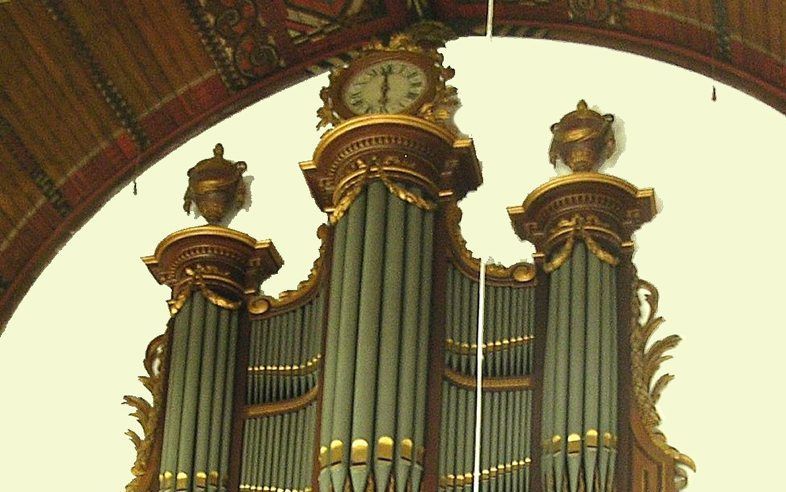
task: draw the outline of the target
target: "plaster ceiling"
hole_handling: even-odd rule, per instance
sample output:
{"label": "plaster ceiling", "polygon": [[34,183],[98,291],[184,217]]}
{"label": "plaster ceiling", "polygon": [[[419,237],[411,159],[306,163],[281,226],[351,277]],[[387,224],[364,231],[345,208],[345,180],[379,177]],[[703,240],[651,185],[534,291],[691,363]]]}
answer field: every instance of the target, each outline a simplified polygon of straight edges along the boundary
{"label": "plaster ceiling", "polygon": [[[13,0],[0,3],[0,242],[0,331],[38,274],[72,233],[124,184],[189,137],[255,101],[345,61],[366,40],[405,29],[420,20],[437,20],[461,35],[482,35],[485,31],[486,2],[475,0],[122,0],[44,0],[37,2]],[[496,0],[494,35],[568,40],[634,52],[689,68],[734,85],[786,114],[786,1],[776,0]]]}

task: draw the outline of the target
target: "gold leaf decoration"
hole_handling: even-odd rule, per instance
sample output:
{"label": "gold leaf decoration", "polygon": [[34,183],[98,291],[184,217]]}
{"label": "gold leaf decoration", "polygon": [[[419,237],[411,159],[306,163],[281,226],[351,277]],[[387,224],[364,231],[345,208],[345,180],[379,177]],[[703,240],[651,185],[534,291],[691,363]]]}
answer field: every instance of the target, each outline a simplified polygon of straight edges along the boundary
{"label": "gold leaf decoration", "polygon": [[363,172],[360,178],[351,185],[338,202],[329,218],[330,225],[335,225],[348,210],[351,205],[357,198],[366,186],[372,179],[377,178],[383,183],[390,193],[398,198],[423,210],[432,211],[436,209],[436,204],[400,186],[388,177],[385,171],[386,167],[402,165],[401,159],[396,156],[389,156],[381,159],[373,155],[370,164],[360,159],[356,161],[357,168]]}
{"label": "gold leaf decoration", "polygon": [[[480,271],[480,260],[474,256],[472,251],[467,248],[466,241],[463,237],[460,226],[462,212],[455,199],[444,204],[446,226],[449,240],[448,253],[453,259],[453,264],[469,278],[478,279]],[[486,264],[486,280],[488,285],[505,286],[515,286],[534,285],[536,270],[533,264],[525,262],[521,262],[508,266],[492,263]]]}
{"label": "gold leaf decoration", "polygon": [[[435,73],[434,96],[421,105],[413,114],[419,117],[442,126],[456,134],[460,134],[453,120],[454,115],[460,104],[455,87],[445,84],[456,75],[454,69],[443,66],[444,56],[436,50],[444,44],[445,40],[455,37],[446,26],[431,23],[431,25],[424,25],[422,29],[392,35],[388,43],[383,43],[380,39],[373,40],[365,45],[350,64],[376,53],[386,52],[391,53],[398,52],[415,53],[427,59]],[[335,126],[346,120],[337,112],[334,89],[349,66],[340,66],[333,69],[329,77],[329,86],[321,89],[320,95],[323,105],[317,110],[318,122],[316,128]]]}
{"label": "gold leaf decoration", "polygon": [[[689,481],[684,466],[696,472],[695,462],[689,457],[668,444],[666,436],[658,429],[662,419],[657,411],[656,404],[668,383],[675,377],[665,373],[652,383],[662,363],[670,359],[665,353],[678,345],[681,339],[677,335],[672,335],[648,345],[651,337],[664,320],[657,315],[659,296],[657,289],[649,282],[635,278],[632,300],[632,324],[631,335],[633,382],[634,397],[640,413],[643,426],[652,443],[675,461],[675,479],[678,491],[684,489]],[[646,318],[640,322],[641,306],[639,295],[640,290],[645,291],[645,300],[649,308]]]}
{"label": "gold leaf decoration", "polygon": [[144,364],[147,375],[138,378],[153,397],[152,404],[142,397],[126,395],[123,402],[135,409],[130,415],[136,418],[142,428],[143,436],[139,436],[135,431],[129,430],[125,433],[131,440],[135,447],[137,454],[136,460],[131,470],[134,477],[126,487],[126,492],[147,492],[157,488],[157,470],[160,458],[156,453],[160,454],[161,422],[159,410],[163,407],[165,380],[165,362],[168,334],[166,333],[154,338],[147,347]]}
{"label": "gold leaf decoration", "polygon": [[170,314],[173,318],[183,306],[188,298],[195,289],[199,290],[209,302],[221,308],[232,310],[238,309],[241,305],[241,301],[233,301],[221,295],[210,289],[205,281],[204,276],[208,274],[225,276],[229,278],[229,272],[219,271],[214,266],[208,265],[197,264],[193,266],[185,269],[186,279],[178,285],[177,289],[173,290],[173,296],[168,302]]}
{"label": "gold leaf decoration", "polygon": [[620,262],[614,255],[603,249],[586,229],[597,226],[606,227],[596,216],[576,214],[569,220],[561,220],[555,229],[561,230],[566,228],[570,229],[568,237],[559,252],[548,262],[544,266],[544,272],[550,273],[556,270],[566,262],[571,256],[576,239],[583,240],[589,252],[605,263],[615,266]]}

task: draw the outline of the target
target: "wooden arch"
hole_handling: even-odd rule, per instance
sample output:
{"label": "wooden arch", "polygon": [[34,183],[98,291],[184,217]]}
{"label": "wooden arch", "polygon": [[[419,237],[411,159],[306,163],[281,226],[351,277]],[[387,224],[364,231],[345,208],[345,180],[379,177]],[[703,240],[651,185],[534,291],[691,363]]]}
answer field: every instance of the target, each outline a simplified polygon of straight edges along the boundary
{"label": "wooden arch", "polygon": [[[439,21],[459,35],[484,34],[486,5],[482,0],[123,0],[43,0],[39,2],[0,0],[0,285],[0,333],[28,288],[62,245],[120,187],[191,136],[252,103],[344,61],[366,40],[404,29],[422,20]],[[727,82],[786,114],[786,1],[770,0],[496,0],[494,31],[496,35],[556,39],[605,46],[677,64]]]}

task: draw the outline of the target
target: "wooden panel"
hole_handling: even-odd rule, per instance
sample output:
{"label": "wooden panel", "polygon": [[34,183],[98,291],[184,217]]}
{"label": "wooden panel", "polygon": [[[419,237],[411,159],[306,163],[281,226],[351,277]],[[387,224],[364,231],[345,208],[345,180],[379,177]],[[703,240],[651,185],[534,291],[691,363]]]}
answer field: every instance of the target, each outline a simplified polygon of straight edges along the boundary
{"label": "wooden panel", "polygon": [[30,179],[18,166],[14,159],[4,147],[0,144],[0,190],[14,190],[15,194],[5,193],[0,193],[0,226],[3,232],[0,234],[4,239],[14,226],[24,218],[28,211],[34,207],[36,203],[42,200],[43,196]]}
{"label": "wooden panel", "polygon": [[[136,0],[125,0],[125,7],[132,30],[137,31],[146,49],[150,62],[155,62],[155,70],[160,71],[160,76],[166,83],[170,98],[180,94],[187,87],[212,69],[212,65],[204,52],[200,51],[201,56],[197,61],[190,57],[188,51],[181,48],[182,42],[175,26],[175,20],[168,17],[167,12],[163,11],[159,3],[147,2],[140,2]],[[189,104],[188,100],[182,97],[177,97],[178,102],[183,106],[183,110],[189,114],[195,113],[195,109]],[[195,44],[200,41],[194,35],[190,42]],[[181,20],[187,20],[184,14]],[[147,112],[154,108],[145,108]]]}
{"label": "wooden panel", "polygon": [[36,55],[29,57],[40,63],[44,68],[43,86],[57,97],[62,97],[68,101],[71,113],[79,115],[81,128],[97,142],[112,138],[112,134],[118,127],[112,120],[113,115],[92,83],[84,66],[75,59],[67,40],[56,27],[54,20],[46,14],[46,10],[41,5],[25,3],[25,9],[20,9],[14,19],[28,44],[30,52]]}

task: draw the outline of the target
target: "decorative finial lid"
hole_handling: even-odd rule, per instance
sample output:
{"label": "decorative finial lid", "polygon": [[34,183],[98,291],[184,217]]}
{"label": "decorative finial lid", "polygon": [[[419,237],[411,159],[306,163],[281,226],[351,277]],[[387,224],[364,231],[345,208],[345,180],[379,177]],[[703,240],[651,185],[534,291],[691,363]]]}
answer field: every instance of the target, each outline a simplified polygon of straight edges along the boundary
{"label": "decorative finial lid", "polygon": [[615,140],[612,125],[615,117],[611,114],[602,115],[594,110],[589,109],[587,103],[583,99],[578,102],[576,110],[565,115],[559,122],[552,125],[551,130],[554,136],[549,151],[550,162],[555,165],[558,158],[574,172],[596,172],[600,167],[613,153],[615,149]]}
{"label": "decorative finial lid", "polygon": [[189,183],[184,199],[184,209],[186,213],[190,213],[192,201],[195,203],[200,213],[207,219],[210,224],[219,224],[241,208],[246,196],[247,190],[242,178],[247,166],[244,161],[232,162],[223,158],[224,152],[223,144],[217,143],[213,150],[214,157],[201,161],[188,171]]}

